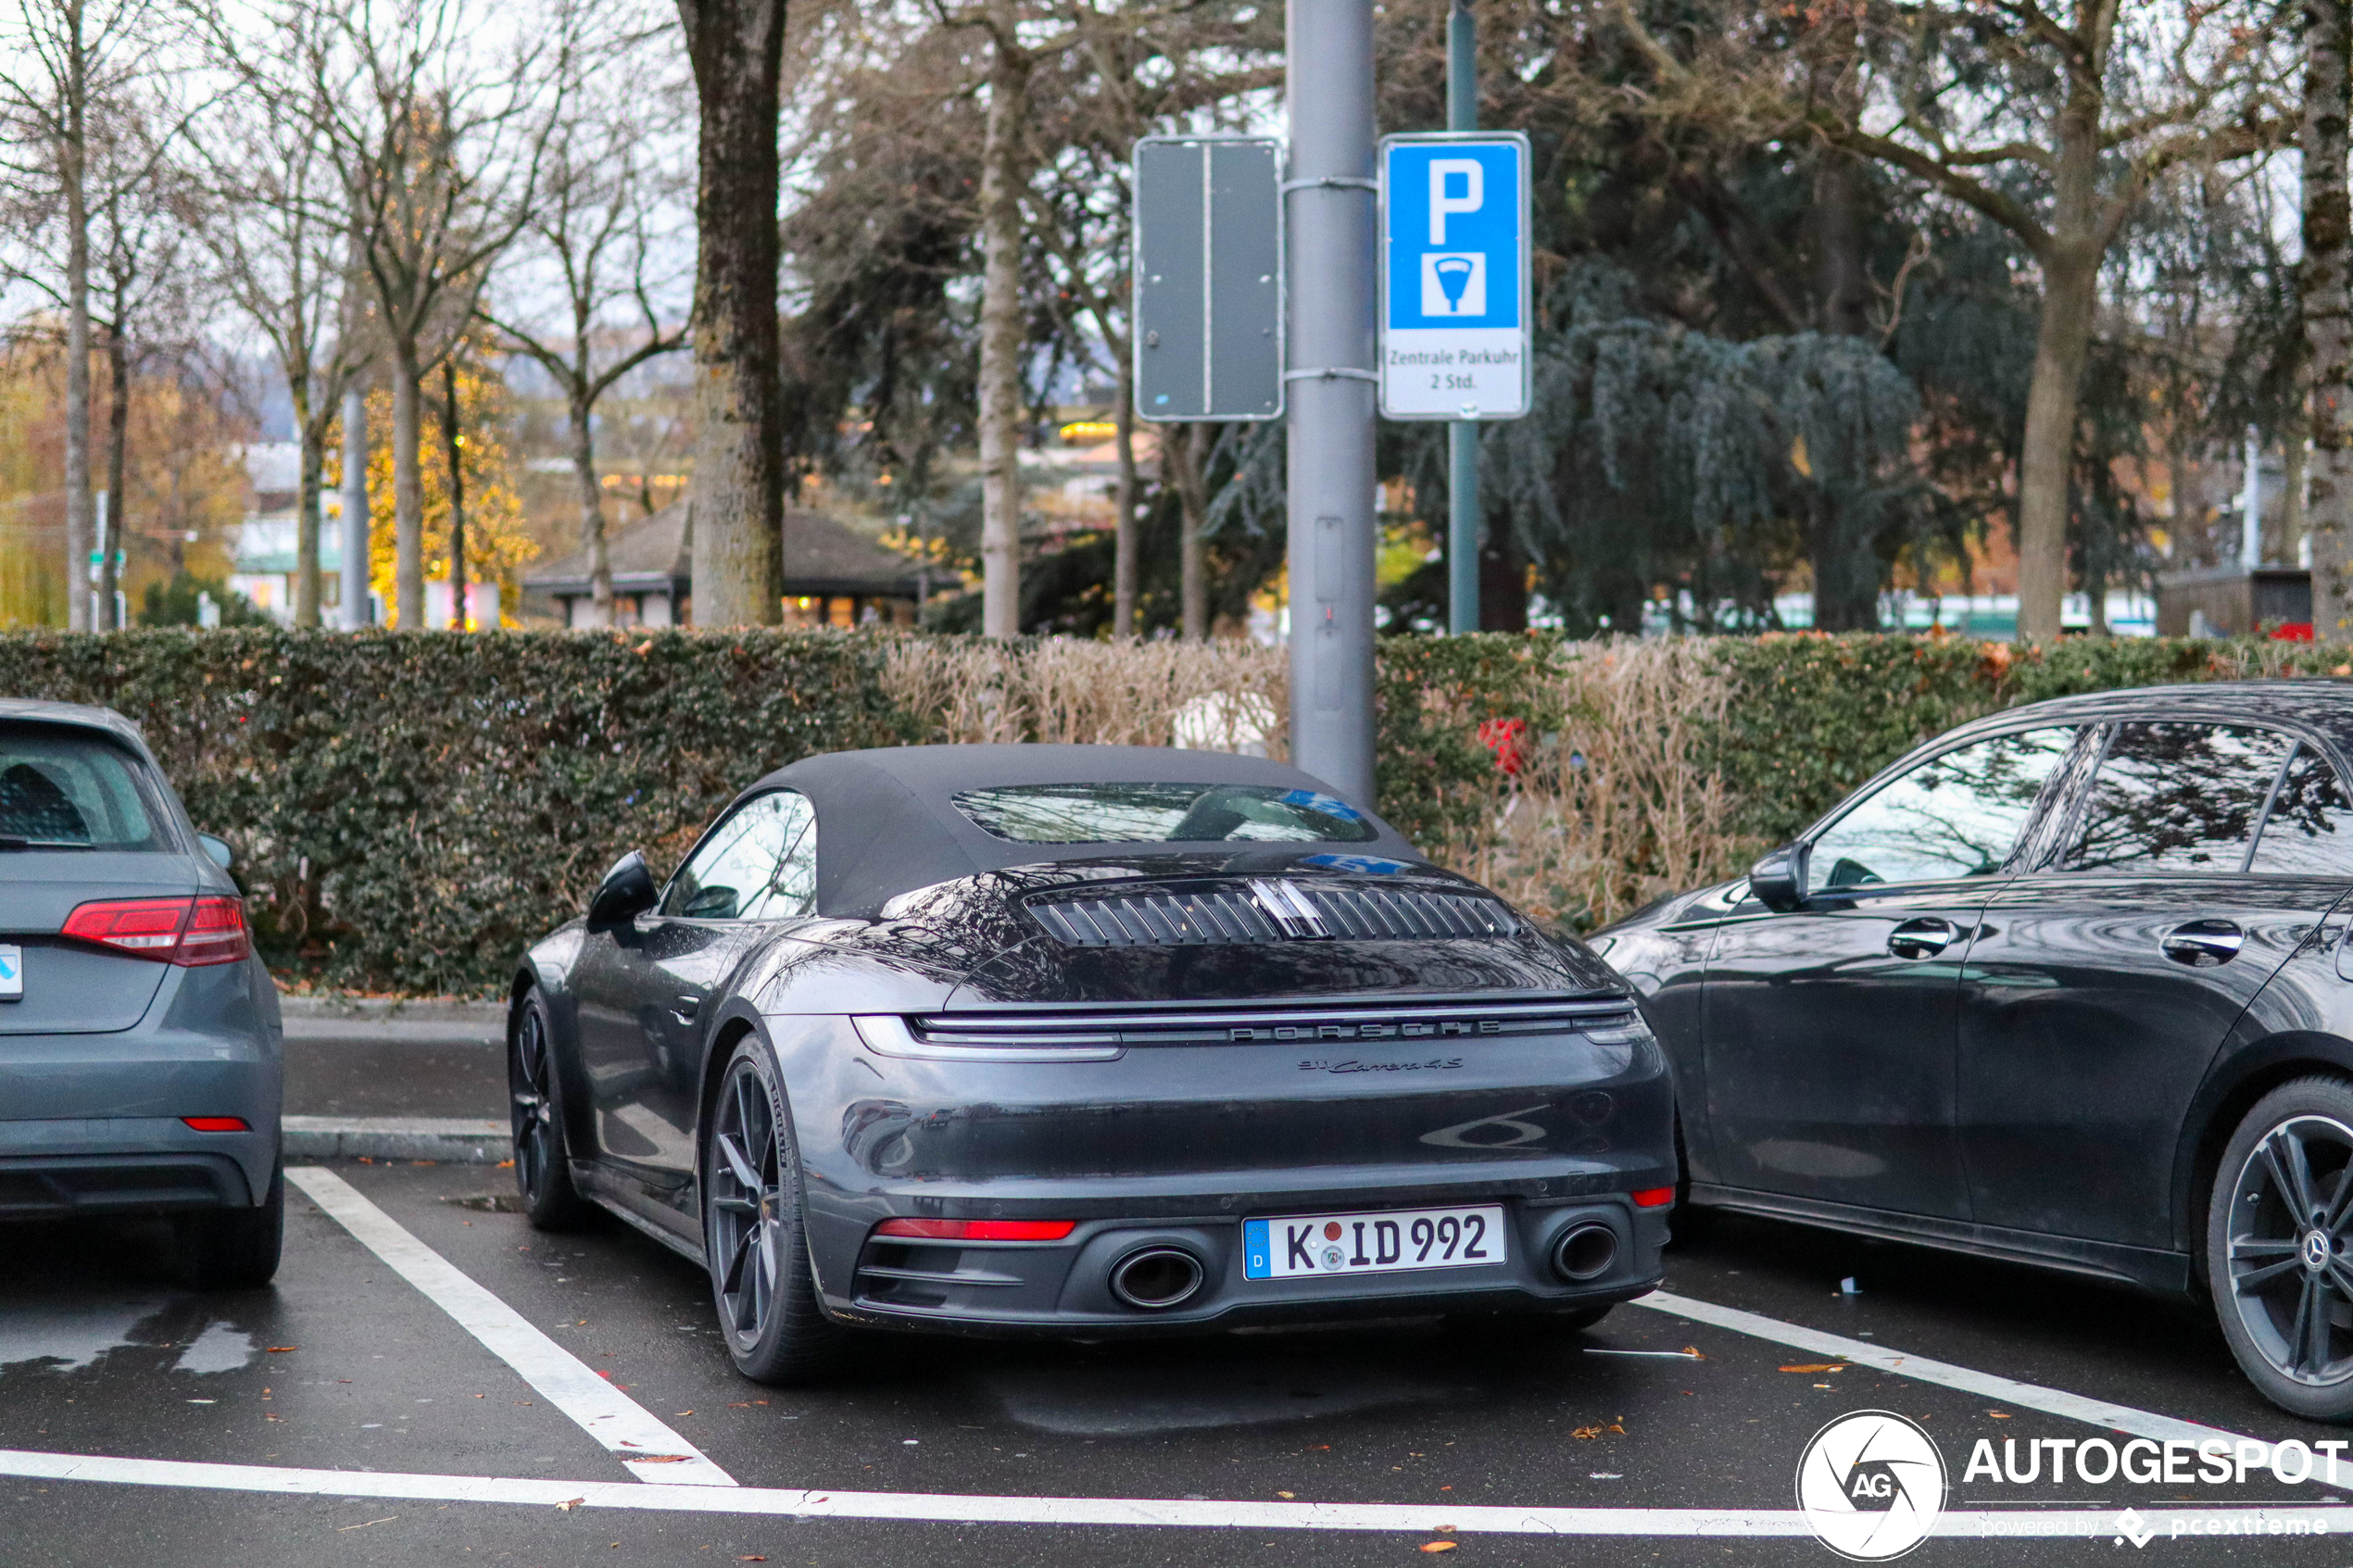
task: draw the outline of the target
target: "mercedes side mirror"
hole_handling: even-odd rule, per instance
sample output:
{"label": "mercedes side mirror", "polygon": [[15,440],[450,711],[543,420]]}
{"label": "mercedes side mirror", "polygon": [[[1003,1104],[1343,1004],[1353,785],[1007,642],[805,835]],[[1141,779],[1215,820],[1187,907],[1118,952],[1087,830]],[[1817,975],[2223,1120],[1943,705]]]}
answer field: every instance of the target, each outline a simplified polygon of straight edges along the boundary
{"label": "mercedes side mirror", "polygon": [[608,870],[588,904],[587,921],[592,929],[615,926],[655,906],[660,894],[641,853],[632,850]]}
{"label": "mercedes side mirror", "polygon": [[1750,893],[1774,912],[1792,912],[1804,907],[1808,847],[1800,841],[1777,848],[1755,863],[1749,873]]}
{"label": "mercedes side mirror", "polygon": [[225,871],[233,867],[233,854],[231,846],[224,840],[214,835],[199,833],[197,836],[203,851],[217,866]]}

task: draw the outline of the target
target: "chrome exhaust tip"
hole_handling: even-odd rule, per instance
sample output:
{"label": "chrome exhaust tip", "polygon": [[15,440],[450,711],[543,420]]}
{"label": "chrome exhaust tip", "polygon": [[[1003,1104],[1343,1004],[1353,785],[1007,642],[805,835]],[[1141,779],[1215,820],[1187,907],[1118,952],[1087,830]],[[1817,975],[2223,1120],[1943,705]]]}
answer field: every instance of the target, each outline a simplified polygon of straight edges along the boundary
{"label": "chrome exhaust tip", "polygon": [[1123,1303],[1140,1310],[1158,1311],[1175,1308],[1194,1296],[1205,1283],[1205,1273],[1201,1261],[1189,1251],[1176,1247],[1150,1247],[1129,1254],[1114,1266],[1109,1276],[1110,1290]]}
{"label": "chrome exhaust tip", "polygon": [[1616,1232],[1604,1224],[1591,1221],[1572,1226],[1555,1242],[1552,1253],[1552,1266],[1556,1274],[1568,1282],[1580,1283],[1593,1280],[1608,1273],[1617,1261],[1619,1246]]}

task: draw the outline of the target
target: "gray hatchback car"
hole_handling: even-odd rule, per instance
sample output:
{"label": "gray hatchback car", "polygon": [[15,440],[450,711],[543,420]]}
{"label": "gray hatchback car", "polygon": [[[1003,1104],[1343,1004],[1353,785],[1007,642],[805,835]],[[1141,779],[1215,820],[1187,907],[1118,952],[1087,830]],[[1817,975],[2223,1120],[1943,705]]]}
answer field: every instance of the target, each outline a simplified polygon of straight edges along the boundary
{"label": "gray hatchback car", "polygon": [[0,1220],[157,1214],[170,1219],[184,1271],[201,1286],[229,1288],[265,1285],[278,1266],[283,1220],[280,1148],[282,1027],[274,985],[253,949],[240,891],[227,873],[228,847],[198,834],[134,725],[107,709],[0,699]]}

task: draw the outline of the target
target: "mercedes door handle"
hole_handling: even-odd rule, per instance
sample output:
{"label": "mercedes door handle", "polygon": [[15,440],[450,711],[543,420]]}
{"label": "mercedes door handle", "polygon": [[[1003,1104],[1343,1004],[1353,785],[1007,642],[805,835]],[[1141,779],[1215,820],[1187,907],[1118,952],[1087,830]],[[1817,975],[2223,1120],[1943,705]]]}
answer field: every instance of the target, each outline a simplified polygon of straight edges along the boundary
{"label": "mercedes door handle", "polygon": [[1960,928],[1951,922],[1931,917],[1907,921],[1896,926],[1889,935],[1886,947],[1893,956],[1908,960],[1921,960],[1938,956],[1962,934]]}
{"label": "mercedes door handle", "polygon": [[2167,959],[2192,967],[2214,967],[2228,962],[2241,951],[2245,935],[2235,923],[2226,920],[2197,920],[2175,927],[2163,937],[2160,947]]}
{"label": "mercedes door handle", "polygon": [[703,998],[697,995],[687,995],[677,997],[671,1009],[672,1013],[681,1025],[690,1026],[695,1022]]}

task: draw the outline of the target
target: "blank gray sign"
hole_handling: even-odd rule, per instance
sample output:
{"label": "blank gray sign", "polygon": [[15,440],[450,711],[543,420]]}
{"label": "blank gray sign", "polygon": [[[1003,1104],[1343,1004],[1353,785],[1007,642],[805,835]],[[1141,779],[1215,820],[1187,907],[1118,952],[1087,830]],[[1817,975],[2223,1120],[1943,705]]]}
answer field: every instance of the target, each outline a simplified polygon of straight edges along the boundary
{"label": "blank gray sign", "polygon": [[1134,211],[1135,383],[1138,414],[1153,420],[1271,420],[1282,413],[1281,242],[1281,145],[1275,139],[1166,137],[1140,139],[1135,149]]}

